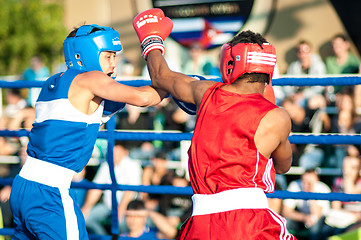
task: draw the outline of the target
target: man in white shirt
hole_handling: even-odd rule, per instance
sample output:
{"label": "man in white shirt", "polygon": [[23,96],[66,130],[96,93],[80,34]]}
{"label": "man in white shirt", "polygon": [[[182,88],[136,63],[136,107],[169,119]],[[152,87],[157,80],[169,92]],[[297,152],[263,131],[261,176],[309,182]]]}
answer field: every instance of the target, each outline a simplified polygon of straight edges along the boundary
{"label": "man in white shirt", "polygon": [[[89,233],[104,235],[108,234],[104,224],[110,215],[112,206],[112,197],[111,190],[106,190],[92,189],[89,190],[84,204],[82,208],[82,211],[86,220],[86,225]],[[116,179],[118,184],[131,185],[141,185],[141,179],[142,171],[140,163],[136,160],[129,158],[129,152],[122,142],[116,141],[114,148],[114,170]],[[128,203],[135,198],[135,193],[130,191],[117,191],[118,211],[119,222],[121,225],[124,220],[124,216]],[[109,170],[109,166],[107,162],[103,162],[100,166],[93,180],[94,183],[101,184],[110,184],[112,183]],[[98,203],[102,195],[103,193],[103,199]]]}
{"label": "man in white shirt", "polygon": [[[287,228],[291,231],[293,230],[296,237],[297,237],[297,234],[304,233],[308,234],[310,240],[319,239],[320,234],[322,227],[324,223],[324,217],[326,213],[330,210],[330,205],[329,201],[323,200],[313,200],[291,199],[285,199],[284,202],[283,211],[283,215],[287,220]],[[315,169],[307,169],[302,175],[300,180],[292,181],[289,185],[287,190],[291,192],[299,192],[301,191],[306,192],[327,193],[331,192],[330,188],[324,183],[319,180],[317,172]]]}

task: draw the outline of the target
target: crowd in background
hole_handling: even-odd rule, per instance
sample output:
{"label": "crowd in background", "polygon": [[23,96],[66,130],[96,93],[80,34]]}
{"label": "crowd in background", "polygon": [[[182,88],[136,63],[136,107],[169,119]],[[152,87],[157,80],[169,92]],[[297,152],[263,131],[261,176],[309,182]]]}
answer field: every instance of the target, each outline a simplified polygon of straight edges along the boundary
{"label": "crowd in background", "polygon": [[[310,87],[274,86],[277,105],[286,109],[291,117],[293,133],[324,133],[361,134],[361,85],[354,86],[316,86]],[[361,194],[361,181],[360,172],[361,166],[360,145],[337,145],[293,144],[293,166],[304,168],[304,174],[295,176],[277,176],[277,190],[315,192],[339,192]],[[155,141],[148,142],[132,141],[117,141],[114,148],[114,159],[115,173],[118,184],[135,185],[159,185],[190,186],[185,168],[170,167],[169,163],[181,161],[182,150],[179,142]],[[191,196],[150,194],[118,191],[120,233],[125,236],[139,236],[143,234],[150,234],[160,238],[175,238],[177,230],[183,221],[191,214],[192,205]],[[333,202],[317,200],[281,200],[270,199],[270,207],[288,219],[288,229],[300,239],[319,239],[344,232],[351,227],[356,229],[361,221],[361,202]],[[334,54],[323,60],[312,47],[310,40],[300,40],[295,47],[297,60],[289,64],[286,75],[361,74],[360,60],[349,51],[350,44],[347,38],[340,34],[331,39]],[[116,129],[169,131],[190,132],[194,129],[195,117],[187,114],[178,107],[171,98],[166,98],[157,106],[146,108],[136,107],[129,105],[115,116]],[[39,89],[2,89],[4,96],[4,106],[0,120],[0,128],[13,130],[24,129],[30,130],[35,117],[34,104]],[[109,234],[111,203],[111,191],[76,189],[72,189],[84,214],[89,232],[102,235]],[[14,177],[18,172],[26,156],[27,137],[0,137],[0,158],[7,156],[5,163],[0,165],[0,177]],[[96,163],[88,166],[80,173],[75,176],[73,181],[92,181],[99,184],[111,183],[108,164],[106,161],[107,141],[99,138],[95,144],[92,158]],[[189,50],[189,60],[182,65],[177,65],[170,61],[169,65],[174,70],[189,74],[220,77],[219,68],[207,56],[200,44],[193,44]],[[34,80],[43,79],[49,76],[49,70],[38,56],[34,56],[29,67],[23,74],[23,80]],[[3,227],[12,227],[8,202],[11,186],[0,187],[0,207],[3,217]],[[134,76],[134,65],[120,54],[117,76]],[[341,175],[319,176],[318,168],[342,169]],[[143,77],[148,77],[146,69],[143,70]]]}

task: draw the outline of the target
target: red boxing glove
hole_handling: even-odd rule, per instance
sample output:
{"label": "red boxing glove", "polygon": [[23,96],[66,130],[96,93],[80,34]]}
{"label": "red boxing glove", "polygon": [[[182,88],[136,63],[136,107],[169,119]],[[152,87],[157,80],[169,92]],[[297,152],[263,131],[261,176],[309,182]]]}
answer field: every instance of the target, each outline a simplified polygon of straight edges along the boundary
{"label": "red boxing glove", "polygon": [[162,10],[157,8],[153,8],[145,11],[139,14],[134,18],[133,22],[133,26],[137,34],[141,44],[142,56],[146,59],[149,52],[156,49],[161,50],[163,55],[165,51],[163,41],[168,37],[171,32],[173,27],[173,23],[171,19],[165,16]]}

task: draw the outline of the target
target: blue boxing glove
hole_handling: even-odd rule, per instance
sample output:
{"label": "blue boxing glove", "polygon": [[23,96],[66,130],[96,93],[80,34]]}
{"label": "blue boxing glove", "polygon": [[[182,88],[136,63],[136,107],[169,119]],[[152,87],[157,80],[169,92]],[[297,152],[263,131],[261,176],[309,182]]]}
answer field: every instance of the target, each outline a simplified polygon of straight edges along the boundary
{"label": "blue boxing glove", "polygon": [[[179,107],[185,112],[190,115],[196,115],[196,105],[191,103],[187,103],[179,100],[175,98],[172,95],[172,97],[174,101],[178,106]],[[208,80],[202,76],[196,75],[189,75],[189,76],[194,78],[198,80]]]}
{"label": "blue boxing glove", "polygon": [[102,123],[106,123],[109,119],[117,113],[121,111],[125,106],[126,104],[122,102],[115,102],[110,100],[106,100],[105,98],[104,102],[104,106],[103,113],[101,120]]}

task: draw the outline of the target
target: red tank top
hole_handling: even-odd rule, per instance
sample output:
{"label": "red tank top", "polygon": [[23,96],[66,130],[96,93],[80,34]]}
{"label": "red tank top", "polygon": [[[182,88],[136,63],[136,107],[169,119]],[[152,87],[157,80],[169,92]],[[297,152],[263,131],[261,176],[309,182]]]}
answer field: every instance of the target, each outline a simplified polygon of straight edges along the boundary
{"label": "red tank top", "polygon": [[257,150],[254,140],[254,136],[261,120],[269,111],[278,107],[267,100],[260,94],[252,94],[242,95],[224,90],[220,88],[224,83],[216,83],[205,92],[198,112],[196,124],[192,140],[191,146],[188,152],[189,158],[189,171],[192,187],[195,194],[211,194],[237,188],[261,188],[266,192],[274,192],[275,172],[272,160],[265,157]]}

